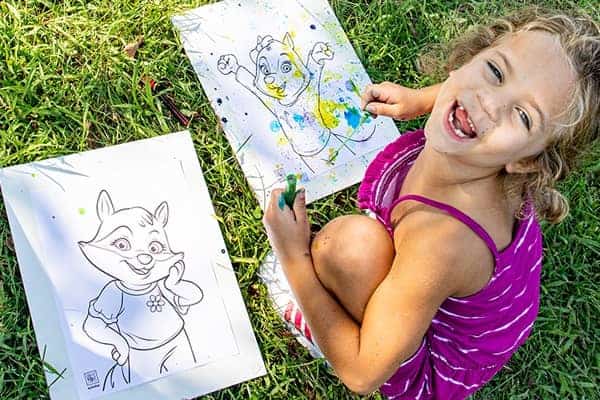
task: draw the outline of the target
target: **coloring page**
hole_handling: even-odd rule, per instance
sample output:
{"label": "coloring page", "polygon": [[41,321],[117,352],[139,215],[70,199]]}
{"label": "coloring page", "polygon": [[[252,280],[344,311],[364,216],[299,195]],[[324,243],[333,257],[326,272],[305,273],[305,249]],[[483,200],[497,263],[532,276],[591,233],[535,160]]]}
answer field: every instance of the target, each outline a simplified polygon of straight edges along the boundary
{"label": "coloring page", "polygon": [[399,133],[389,118],[375,118],[360,109],[360,93],[370,81],[326,0],[261,0],[227,1],[205,6],[173,18],[174,25],[179,29],[185,50],[234,150],[248,180],[263,208],[271,189],[282,184],[288,174],[295,174],[307,191],[307,200],[312,201],[360,181],[366,167],[377,151],[397,137]]}
{"label": "coloring page", "polygon": [[24,180],[30,203],[35,205],[30,211],[36,224],[37,255],[43,262],[43,271],[51,284],[76,388],[81,399],[105,396],[200,366],[205,366],[228,357],[239,355],[241,350],[232,321],[224,301],[228,294],[220,288],[215,269],[222,268],[223,247],[208,195],[200,201],[195,201],[183,162],[164,145],[165,154],[155,158],[141,142],[122,146],[83,153],[11,168],[10,173]]}

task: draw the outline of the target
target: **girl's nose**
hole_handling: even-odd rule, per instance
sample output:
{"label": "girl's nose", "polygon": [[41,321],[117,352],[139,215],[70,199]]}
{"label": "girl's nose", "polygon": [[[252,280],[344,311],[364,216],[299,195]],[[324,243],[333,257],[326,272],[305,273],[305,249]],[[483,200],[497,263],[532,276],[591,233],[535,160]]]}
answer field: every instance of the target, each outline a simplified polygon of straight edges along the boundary
{"label": "girl's nose", "polygon": [[266,75],[264,78],[264,82],[267,84],[273,84],[275,80],[275,78],[274,77],[270,75]]}
{"label": "girl's nose", "polygon": [[137,257],[138,260],[141,264],[146,265],[150,264],[152,262],[153,258],[150,254],[144,253],[140,254]]}
{"label": "girl's nose", "polygon": [[476,94],[477,98],[480,105],[482,109],[489,119],[494,123],[498,123],[499,116],[503,113],[507,106],[504,100],[492,94]]}

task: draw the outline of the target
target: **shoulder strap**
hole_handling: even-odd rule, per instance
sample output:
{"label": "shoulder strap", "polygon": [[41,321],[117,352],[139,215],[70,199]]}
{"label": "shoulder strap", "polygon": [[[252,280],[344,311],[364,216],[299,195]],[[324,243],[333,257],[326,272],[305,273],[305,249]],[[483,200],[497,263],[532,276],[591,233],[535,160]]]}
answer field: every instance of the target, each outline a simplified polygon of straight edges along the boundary
{"label": "shoulder strap", "polygon": [[496,258],[498,255],[498,251],[492,238],[482,226],[466,214],[454,207],[419,195],[411,194],[401,196],[394,202],[393,206],[389,208],[388,221],[392,210],[396,205],[405,200],[414,200],[443,211],[457,219],[467,226],[485,242],[487,246]]}

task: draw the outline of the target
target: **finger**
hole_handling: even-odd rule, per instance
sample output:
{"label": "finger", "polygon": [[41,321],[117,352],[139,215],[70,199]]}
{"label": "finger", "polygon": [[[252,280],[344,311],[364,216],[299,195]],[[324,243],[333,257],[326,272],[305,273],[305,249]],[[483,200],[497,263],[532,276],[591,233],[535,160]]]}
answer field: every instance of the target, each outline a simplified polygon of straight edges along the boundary
{"label": "finger", "polygon": [[180,261],[175,264],[175,273],[176,281],[180,281],[182,279],[184,272],[185,267],[184,266],[183,262]]}
{"label": "finger", "polygon": [[127,360],[127,356],[125,356],[124,354],[120,356],[117,362],[122,366],[125,365],[125,364]]}
{"label": "finger", "polygon": [[274,211],[278,210],[281,194],[285,191],[281,188],[277,188],[272,191],[270,200],[269,207],[272,211]]}
{"label": "finger", "polygon": [[306,194],[305,189],[300,189],[297,194],[294,201],[293,208],[294,214],[297,221],[302,221],[306,220],[307,213],[306,206]]}
{"label": "finger", "polygon": [[368,85],[365,89],[365,90],[361,96],[361,109],[365,109],[366,105],[376,99],[377,99],[380,94],[379,89],[375,86],[377,85]]}
{"label": "finger", "polygon": [[401,119],[402,115],[400,111],[400,107],[396,104],[388,104],[376,102],[370,102],[365,108],[365,110],[373,114],[391,117],[395,119]]}

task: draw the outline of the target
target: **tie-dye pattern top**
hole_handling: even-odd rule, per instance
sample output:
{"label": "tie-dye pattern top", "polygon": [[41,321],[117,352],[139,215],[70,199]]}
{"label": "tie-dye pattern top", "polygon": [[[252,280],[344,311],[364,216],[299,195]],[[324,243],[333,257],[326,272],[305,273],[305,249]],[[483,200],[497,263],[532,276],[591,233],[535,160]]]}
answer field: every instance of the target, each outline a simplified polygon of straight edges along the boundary
{"label": "tie-dye pattern top", "polygon": [[402,201],[413,200],[441,210],[459,220],[473,230],[486,244],[494,256],[495,265],[492,277],[486,286],[475,294],[460,298],[450,297],[445,300],[434,317],[418,350],[402,364],[393,376],[379,390],[391,399],[450,399],[463,399],[483,386],[507,363],[513,353],[525,342],[531,331],[538,312],[542,253],[542,240],[540,227],[530,205],[527,217],[518,221],[512,241],[508,247],[499,251],[488,233],[475,221],[454,207],[417,195],[399,196],[401,185],[408,171],[425,144],[424,130],[405,133],[379,153],[369,166],[359,190],[358,197],[360,208],[373,212],[392,234],[390,215],[395,205]]}

